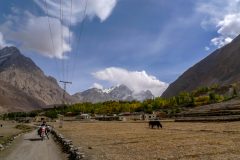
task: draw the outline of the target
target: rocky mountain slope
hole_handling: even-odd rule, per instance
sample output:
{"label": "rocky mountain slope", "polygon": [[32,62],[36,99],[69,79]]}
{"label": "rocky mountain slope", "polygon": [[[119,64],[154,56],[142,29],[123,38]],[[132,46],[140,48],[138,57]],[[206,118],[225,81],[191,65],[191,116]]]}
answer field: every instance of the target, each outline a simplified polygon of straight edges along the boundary
{"label": "rocky mountain slope", "polygon": [[151,99],[154,97],[152,93],[149,90],[140,92],[141,93],[135,93],[128,88],[128,87],[124,85],[120,85],[118,86],[103,90],[102,89],[92,88],[82,92],[77,93],[73,95],[77,100],[79,102],[90,102],[94,103],[108,101],[112,100],[119,101],[119,100],[126,101],[138,100],[141,101],[147,99]]}
{"label": "rocky mountain slope", "polygon": [[13,86],[3,81],[0,81],[0,113],[15,111],[27,111],[29,110],[41,108],[43,105],[44,107],[44,103],[32,97],[25,93]]}
{"label": "rocky mountain slope", "polygon": [[[7,111],[15,111],[28,110],[46,106],[46,105],[59,104],[62,102],[62,96],[63,90],[59,86],[57,82],[53,77],[49,77],[45,75],[41,69],[30,59],[21,54],[19,50],[15,47],[4,47],[0,52],[0,82],[1,80],[0,87],[0,110]],[[67,100],[70,101],[72,100],[71,96],[67,95]]]}
{"label": "rocky mountain slope", "polygon": [[240,56],[240,36],[238,36],[230,43],[222,48],[218,49],[195,65],[182,74],[176,81],[172,83],[162,95],[162,97],[169,97],[174,96],[178,94],[183,91],[191,91],[199,87],[206,86],[210,86],[214,84],[223,85],[228,85],[240,81],[240,62],[239,64]]}

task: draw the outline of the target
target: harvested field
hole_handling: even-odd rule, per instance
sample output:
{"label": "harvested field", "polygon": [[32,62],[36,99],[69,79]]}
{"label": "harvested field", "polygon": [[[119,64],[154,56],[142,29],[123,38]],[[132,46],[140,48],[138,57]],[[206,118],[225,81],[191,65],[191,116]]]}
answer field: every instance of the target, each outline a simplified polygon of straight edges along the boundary
{"label": "harvested field", "polygon": [[189,123],[167,122],[162,123],[164,127],[163,129],[149,129],[147,123],[108,122],[96,122],[92,123],[74,122],[64,122],[63,128],[56,128],[68,138],[73,140],[73,144],[77,146],[81,146],[87,157],[87,159],[94,160],[156,160],[169,159],[173,160],[178,159],[182,160],[197,159],[208,159],[212,160],[221,159],[221,160],[228,159],[230,160],[239,159],[240,155],[240,122],[216,123]]}

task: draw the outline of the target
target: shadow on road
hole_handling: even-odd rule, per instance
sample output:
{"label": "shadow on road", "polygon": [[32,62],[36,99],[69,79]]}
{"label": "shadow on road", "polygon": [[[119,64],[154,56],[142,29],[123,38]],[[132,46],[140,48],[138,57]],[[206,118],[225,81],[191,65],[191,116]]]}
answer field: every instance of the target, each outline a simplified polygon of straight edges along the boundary
{"label": "shadow on road", "polygon": [[23,140],[36,141],[41,141],[43,139],[41,138],[28,138]]}

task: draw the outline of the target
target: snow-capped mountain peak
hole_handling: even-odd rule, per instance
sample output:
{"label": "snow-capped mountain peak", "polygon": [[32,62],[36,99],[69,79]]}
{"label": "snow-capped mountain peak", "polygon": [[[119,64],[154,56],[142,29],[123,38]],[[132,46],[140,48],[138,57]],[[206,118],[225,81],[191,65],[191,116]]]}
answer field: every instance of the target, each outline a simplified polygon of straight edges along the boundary
{"label": "snow-capped mountain peak", "polygon": [[137,100],[142,101],[146,99],[150,99],[154,98],[153,94],[148,90],[146,91],[142,91],[138,93],[136,93],[123,84],[109,88],[103,89],[92,88],[82,92],[77,93],[74,95],[78,100],[79,98],[79,102],[94,102],[92,103],[108,101],[112,100],[119,101],[119,100],[124,101],[128,101]]}

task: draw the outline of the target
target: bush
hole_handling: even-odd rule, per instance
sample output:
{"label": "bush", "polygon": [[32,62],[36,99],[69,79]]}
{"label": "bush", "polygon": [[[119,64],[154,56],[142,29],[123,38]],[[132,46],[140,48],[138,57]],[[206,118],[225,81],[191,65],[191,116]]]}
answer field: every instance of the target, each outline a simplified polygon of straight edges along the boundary
{"label": "bush", "polygon": [[210,97],[208,96],[200,96],[195,98],[194,99],[194,105],[198,106],[201,105],[209,104],[210,102]]}
{"label": "bush", "polygon": [[31,126],[20,124],[21,125],[16,125],[15,128],[23,131],[23,132],[27,132],[32,130],[33,128]]}
{"label": "bush", "polygon": [[50,110],[46,112],[45,111],[45,116],[53,119],[58,117],[58,113],[54,110]]}

